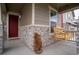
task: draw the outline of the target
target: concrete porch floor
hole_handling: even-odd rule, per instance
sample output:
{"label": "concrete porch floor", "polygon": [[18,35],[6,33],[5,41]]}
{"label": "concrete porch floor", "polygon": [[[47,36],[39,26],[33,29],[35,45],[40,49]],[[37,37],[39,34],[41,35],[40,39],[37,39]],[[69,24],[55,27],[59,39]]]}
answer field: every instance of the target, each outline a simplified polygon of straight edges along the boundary
{"label": "concrete porch floor", "polygon": [[[41,55],[76,55],[77,54],[76,51],[76,46],[75,48],[76,43],[74,42],[73,42],[65,41],[67,42],[61,41],[54,43],[50,45],[43,50],[43,54],[42,52]],[[4,53],[2,54],[5,55],[37,55],[35,53],[26,46],[24,44],[21,40],[10,40],[8,41],[7,41],[5,45],[6,45],[6,48]]]}

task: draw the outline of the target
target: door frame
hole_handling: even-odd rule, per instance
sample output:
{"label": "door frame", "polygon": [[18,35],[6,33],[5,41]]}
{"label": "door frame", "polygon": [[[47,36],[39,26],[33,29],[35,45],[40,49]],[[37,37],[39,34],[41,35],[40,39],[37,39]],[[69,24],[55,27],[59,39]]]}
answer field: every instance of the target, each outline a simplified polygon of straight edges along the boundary
{"label": "door frame", "polygon": [[[57,15],[57,16],[58,17],[58,11],[54,8],[49,5],[48,8],[49,6],[49,24],[50,28],[49,26],[49,31],[52,35],[51,30],[51,13],[50,15],[51,11],[51,10],[55,11]],[[57,20],[59,19],[57,18]]]}
{"label": "door frame", "polygon": [[[7,39],[15,39],[20,38],[19,33],[19,22],[21,15],[19,13],[9,12],[7,14]],[[9,38],[9,15],[14,15],[19,17],[18,20],[18,37],[15,37]]]}

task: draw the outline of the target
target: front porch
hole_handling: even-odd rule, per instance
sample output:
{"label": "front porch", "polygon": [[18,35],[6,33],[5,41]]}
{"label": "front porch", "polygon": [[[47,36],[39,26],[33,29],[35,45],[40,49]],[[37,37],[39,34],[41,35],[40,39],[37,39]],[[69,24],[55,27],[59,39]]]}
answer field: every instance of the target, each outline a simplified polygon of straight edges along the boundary
{"label": "front porch", "polygon": [[[43,55],[76,55],[77,54],[76,47],[75,48],[76,43],[75,42],[65,41],[67,42],[63,41],[59,41],[59,42],[54,43],[50,45],[47,46],[49,47],[44,48],[44,51],[40,54]],[[6,48],[5,53],[2,54],[5,55],[35,55],[37,54],[33,52],[35,51],[30,50],[27,45],[26,45],[20,40],[12,40],[14,41],[11,40],[7,42],[6,45],[6,46],[5,50]]]}
{"label": "front porch", "polygon": [[[37,50],[41,49],[44,51],[40,54],[50,54],[54,55],[55,54],[59,55],[63,54],[72,55],[77,54],[76,46],[75,37],[72,39],[68,39],[64,41],[63,40],[55,42],[55,39],[50,36],[53,35],[54,32],[52,31],[54,28],[55,27],[60,27],[64,29],[64,31],[71,31],[72,28],[73,33],[74,32],[76,31],[73,31],[74,30],[78,29],[76,27],[78,26],[74,27],[76,29],[73,29],[73,25],[72,27],[69,23],[71,22],[72,23],[74,17],[72,15],[72,10],[79,9],[79,4],[68,4],[70,3],[66,4],[67,3],[63,4],[59,3],[61,4],[54,3],[56,4],[50,3],[52,4],[48,3],[39,3],[41,4],[37,3],[20,4],[14,3],[16,4],[1,4],[1,17],[2,15],[1,20],[2,20],[4,25],[3,26],[4,30],[3,28],[3,40],[5,43],[5,44],[3,43],[4,49],[5,47],[4,55],[7,54],[27,54],[25,55],[30,54],[36,54],[33,52],[35,48],[36,50],[38,46],[39,49]],[[17,21],[14,21],[14,19],[11,21],[10,20],[10,15],[17,16],[18,16],[18,17]],[[56,16],[55,20],[56,24],[53,22],[52,24],[52,19],[51,21],[52,16]],[[38,37],[35,36],[35,33],[38,33]],[[66,11],[68,15],[64,14]],[[4,8],[2,7],[3,5],[4,7]],[[67,18],[64,17],[67,16]],[[55,11],[55,15],[54,13]],[[9,22],[13,22],[11,23]],[[40,38],[41,36],[41,40]],[[62,16],[63,15],[65,16]]]}

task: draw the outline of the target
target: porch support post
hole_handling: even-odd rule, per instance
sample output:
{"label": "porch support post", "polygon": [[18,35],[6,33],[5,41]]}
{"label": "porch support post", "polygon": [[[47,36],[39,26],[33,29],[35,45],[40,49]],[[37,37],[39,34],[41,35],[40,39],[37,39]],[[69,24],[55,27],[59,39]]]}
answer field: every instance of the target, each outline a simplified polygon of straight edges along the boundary
{"label": "porch support post", "polygon": [[36,24],[35,23],[35,3],[32,3],[32,25]]}

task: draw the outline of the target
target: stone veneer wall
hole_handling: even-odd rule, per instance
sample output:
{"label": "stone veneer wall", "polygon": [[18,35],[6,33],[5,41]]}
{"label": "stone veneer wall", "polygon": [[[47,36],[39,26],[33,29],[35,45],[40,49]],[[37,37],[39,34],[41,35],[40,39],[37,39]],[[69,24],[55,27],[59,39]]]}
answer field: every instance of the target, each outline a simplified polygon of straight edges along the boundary
{"label": "stone veneer wall", "polygon": [[34,40],[33,42],[34,38],[34,33],[37,32],[41,34],[41,38],[43,45],[42,44],[43,48],[52,43],[52,42],[54,42],[49,39],[50,38],[49,33],[49,27],[37,26],[23,26],[21,27],[20,28],[20,37],[26,44],[29,48],[33,50],[33,46]]}

